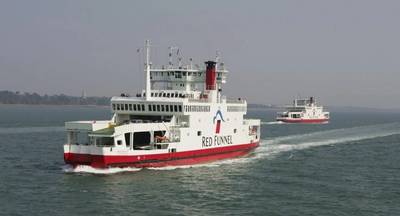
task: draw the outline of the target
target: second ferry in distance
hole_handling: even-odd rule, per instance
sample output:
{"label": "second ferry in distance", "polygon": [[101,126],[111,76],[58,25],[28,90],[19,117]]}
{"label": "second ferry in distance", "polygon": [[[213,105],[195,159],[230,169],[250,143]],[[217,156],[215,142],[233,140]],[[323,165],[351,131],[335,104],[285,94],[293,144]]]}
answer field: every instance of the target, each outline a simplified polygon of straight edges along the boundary
{"label": "second ferry in distance", "polygon": [[64,159],[66,163],[75,167],[79,165],[88,165],[96,168],[119,167],[156,167],[172,165],[188,165],[241,156],[245,155],[258,146],[260,141],[260,119],[245,119],[244,116],[247,112],[247,102],[242,99],[228,99],[222,95],[222,86],[226,81],[228,72],[223,63],[218,60],[205,62],[205,67],[193,67],[191,63],[186,66],[181,65],[180,58],[177,66],[173,65],[171,59],[168,66],[156,67],[150,63],[150,43],[146,40],[146,89],[134,97],[125,94],[111,99],[111,107],[112,116],[111,120],[97,121],[82,121],[66,122],[67,142],[64,146]]}
{"label": "second ferry in distance", "polygon": [[286,106],[286,111],[278,113],[276,120],[287,123],[325,123],[329,122],[330,116],[329,112],[324,111],[322,106],[318,106],[313,96],[308,99],[296,99],[293,101],[293,105]]}

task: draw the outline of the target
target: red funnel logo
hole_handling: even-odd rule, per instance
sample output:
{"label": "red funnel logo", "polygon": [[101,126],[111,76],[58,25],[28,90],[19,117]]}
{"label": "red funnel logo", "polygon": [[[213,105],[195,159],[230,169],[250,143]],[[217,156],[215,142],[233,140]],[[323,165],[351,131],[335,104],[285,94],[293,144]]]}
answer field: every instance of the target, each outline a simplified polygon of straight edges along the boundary
{"label": "red funnel logo", "polygon": [[220,132],[221,120],[217,120],[216,128],[215,133],[219,134]]}
{"label": "red funnel logo", "polygon": [[[222,117],[222,113],[219,109],[213,119],[214,124],[216,120],[216,124],[215,133],[218,134],[219,134],[221,129],[221,121],[225,122],[224,121],[223,116]],[[217,119],[218,118],[220,119]]]}

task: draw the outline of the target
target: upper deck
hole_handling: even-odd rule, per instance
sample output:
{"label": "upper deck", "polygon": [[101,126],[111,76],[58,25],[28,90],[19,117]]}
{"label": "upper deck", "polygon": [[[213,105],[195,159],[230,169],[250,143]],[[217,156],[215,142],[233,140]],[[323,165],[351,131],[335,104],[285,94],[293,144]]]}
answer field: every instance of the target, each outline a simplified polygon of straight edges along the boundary
{"label": "upper deck", "polygon": [[170,60],[168,66],[156,66],[150,62],[150,42],[146,40],[146,61],[145,65],[146,81],[146,89],[139,93],[134,98],[124,94],[119,97],[113,97],[111,100],[111,110],[116,116],[116,121],[118,122],[130,119],[138,119],[145,118],[152,119],[156,116],[169,119],[173,116],[189,115],[196,112],[209,112],[217,106],[222,107],[229,112],[237,112],[243,114],[247,113],[247,104],[245,100],[239,98],[235,100],[229,99],[222,95],[222,86],[227,80],[228,71],[225,65],[217,54],[215,61],[207,61],[200,65],[192,63],[192,58],[188,64],[184,64],[181,57],[178,57],[179,61],[176,65],[172,64],[172,54],[170,51]]}
{"label": "upper deck", "polygon": [[314,97],[309,97],[311,98],[303,99],[297,99],[293,100],[293,104],[285,106],[286,110],[290,112],[302,112],[311,110],[323,110],[323,106],[321,106],[317,105],[317,103]]}
{"label": "upper deck", "polygon": [[[113,113],[120,114],[147,115],[184,115],[189,113],[198,112],[210,112],[210,106],[215,103],[206,98],[177,97],[152,97],[151,100],[146,100],[145,97],[113,97],[111,100],[111,108]],[[221,97],[221,100],[216,103],[220,106],[227,106],[227,112],[241,112],[245,113],[247,110],[247,101],[240,98],[236,99],[228,99],[225,97]],[[165,94],[160,94],[163,96]]]}
{"label": "upper deck", "polygon": [[[179,91],[189,92],[194,91],[204,91],[206,88],[205,84],[207,77],[207,71],[205,67],[201,67],[197,65],[195,69],[193,66],[188,65],[184,67],[167,67],[163,66],[160,68],[156,68],[150,67],[150,84],[152,90]],[[228,71],[225,67],[223,63],[220,63],[215,72],[215,76],[216,84],[220,89],[222,84],[226,83]]]}

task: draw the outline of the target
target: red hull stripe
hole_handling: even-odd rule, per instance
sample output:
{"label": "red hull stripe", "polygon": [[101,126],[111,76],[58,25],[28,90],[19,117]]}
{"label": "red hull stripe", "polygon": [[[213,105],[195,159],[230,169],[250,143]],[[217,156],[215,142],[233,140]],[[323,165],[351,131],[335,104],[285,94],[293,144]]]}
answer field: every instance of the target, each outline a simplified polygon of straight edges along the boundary
{"label": "red hull stripe", "polygon": [[168,153],[148,155],[129,156],[101,155],[80,154],[70,153],[64,153],[64,159],[67,164],[75,165],[89,165],[98,168],[103,168],[112,166],[115,167],[125,167],[129,166],[138,167],[158,167],[176,165],[188,165],[207,162],[224,159],[238,157],[246,154],[253,149],[257,147],[260,143],[257,142],[253,143],[221,147],[197,150],[191,151]]}
{"label": "red hull stripe", "polygon": [[278,118],[275,120],[284,122],[289,123],[321,123],[329,121],[329,119],[280,119]]}

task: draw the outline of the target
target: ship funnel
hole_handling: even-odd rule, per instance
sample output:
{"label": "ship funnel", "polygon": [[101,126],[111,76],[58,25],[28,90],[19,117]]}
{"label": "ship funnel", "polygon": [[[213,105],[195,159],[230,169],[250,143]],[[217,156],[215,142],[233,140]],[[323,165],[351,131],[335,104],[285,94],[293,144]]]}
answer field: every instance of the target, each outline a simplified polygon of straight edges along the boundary
{"label": "ship funnel", "polygon": [[216,62],[212,61],[207,61],[206,63],[205,61],[206,67],[206,90],[215,90],[216,88]]}

